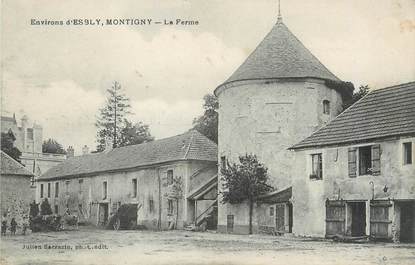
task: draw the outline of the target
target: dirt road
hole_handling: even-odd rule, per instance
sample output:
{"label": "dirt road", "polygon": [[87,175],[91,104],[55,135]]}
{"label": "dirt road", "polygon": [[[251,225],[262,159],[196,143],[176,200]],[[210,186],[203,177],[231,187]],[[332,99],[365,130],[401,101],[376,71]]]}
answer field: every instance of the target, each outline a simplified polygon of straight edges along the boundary
{"label": "dirt road", "polygon": [[262,235],[249,236],[194,232],[176,231],[162,232],[140,231],[111,231],[82,227],[77,231],[71,231],[29,234],[25,236],[2,237],[0,250],[1,254],[0,264],[98,264],[102,265],[109,264],[185,264],[241,265],[248,264],[282,264],[286,265],[295,264],[314,264],[318,265],[333,264],[347,265],[374,264],[378,265],[397,264],[415,264],[415,244],[369,243],[363,244],[337,243],[325,240],[319,241],[301,238],[281,237]]}

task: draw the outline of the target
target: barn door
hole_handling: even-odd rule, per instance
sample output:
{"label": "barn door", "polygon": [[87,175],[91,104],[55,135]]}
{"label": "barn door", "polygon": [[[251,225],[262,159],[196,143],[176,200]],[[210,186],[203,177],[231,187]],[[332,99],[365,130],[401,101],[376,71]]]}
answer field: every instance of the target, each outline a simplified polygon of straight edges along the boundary
{"label": "barn door", "polygon": [[279,203],[277,204],[276,205],[276,212],[275,216],[276,224],[276,231],[283,232],[285,231],[285,203]]}
{"label": "barn door", "polygon": [[375,238],[381,238],[385,239],[389,237],[388,236],[389,225],[391,222],[389,219],[389,208],[393,205],[389,202],[381,201],[371,201],[370,208],[370,235]]}
{"label": "barn door", "polygon": [[327,201],[326,204],[326,237],[329,237],[337,235],[344,235],[345,233],[345,215],[346,211],[345,206],[345,202],[341,201]]}

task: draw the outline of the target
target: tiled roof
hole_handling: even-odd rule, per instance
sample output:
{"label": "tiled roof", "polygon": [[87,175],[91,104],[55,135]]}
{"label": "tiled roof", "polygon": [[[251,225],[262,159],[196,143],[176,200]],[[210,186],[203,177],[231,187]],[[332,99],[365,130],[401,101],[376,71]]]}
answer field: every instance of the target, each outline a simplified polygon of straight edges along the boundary
{"label": "tiled roof", "polygon": [[152,165],[167,162],[182,160],[192,160],[217,161],[217,145],[203,135],[196,131],[192,130],[180,135],[141,144],[116,148],[108,152],[99,153],[73,157],[68,159],[44,173],[40,178],[45,179],[74,176],[120,170]]}
{"label": "tiled roof", "polygon": [[4,152],[0,150],[1,154],[1,171],[0,171],[2,175],[14,175],[29,176],[33,176],[33,174],[29,171],[22,165],[16,161]]}
{"label": "tiled roof", "polygon": [[415,82],[374,90],[346,110],[333,120],[307,138],[292,147],[292,149],[304,148],[356,142],[361,142],[393,136],[410,135],[415,135]]}
{"label": "tiled roof", "polygon": [[242,80],[270,79],[285,78],[297,78],[312,77],[336,81],[341,81],[332,73],[304,46],[285,25],[282,21],[278,21],[268,34],[257,47],[248,57],[242,65],[232,74],[230,78],[225,81],[224,84]]}

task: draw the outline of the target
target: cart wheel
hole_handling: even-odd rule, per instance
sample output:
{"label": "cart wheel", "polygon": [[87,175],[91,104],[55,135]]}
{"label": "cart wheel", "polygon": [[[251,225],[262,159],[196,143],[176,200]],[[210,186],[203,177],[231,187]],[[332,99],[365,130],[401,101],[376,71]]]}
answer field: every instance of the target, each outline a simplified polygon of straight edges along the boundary
{"label": "cart wheel", "polygon": [[117,217],[113,225],[114,230],[119,230],[120,226],[120,219],[118,218]]}

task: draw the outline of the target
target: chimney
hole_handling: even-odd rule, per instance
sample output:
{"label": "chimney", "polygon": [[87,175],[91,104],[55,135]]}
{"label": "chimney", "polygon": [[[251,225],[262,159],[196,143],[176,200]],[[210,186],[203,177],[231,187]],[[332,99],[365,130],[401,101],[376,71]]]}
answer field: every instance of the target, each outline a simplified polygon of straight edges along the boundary
{"label": "chimney", "polygon": [[67,158],[75,157],[74,156],[74,148],[71,146],[70,145],[67,149],[67,156],[66,154]]}
{"label": "chimney", "polygon": [[104,152],[106,153],[112,150],[113,148],[113,142],[111,138],[109,137],[107,137],[105,141],[105,148]]}
{"label": "chimney", "polygon": [[27,115],[25,115],[21,118],[21,122],[22,128],[26,128],[28,125],[28,119]]}
{"label": "chimney", "polygon": [[82,149],[82,154],[85,155],[89,154],[90,152],[89,151],[89,147],[86,145],[84,145]]}

